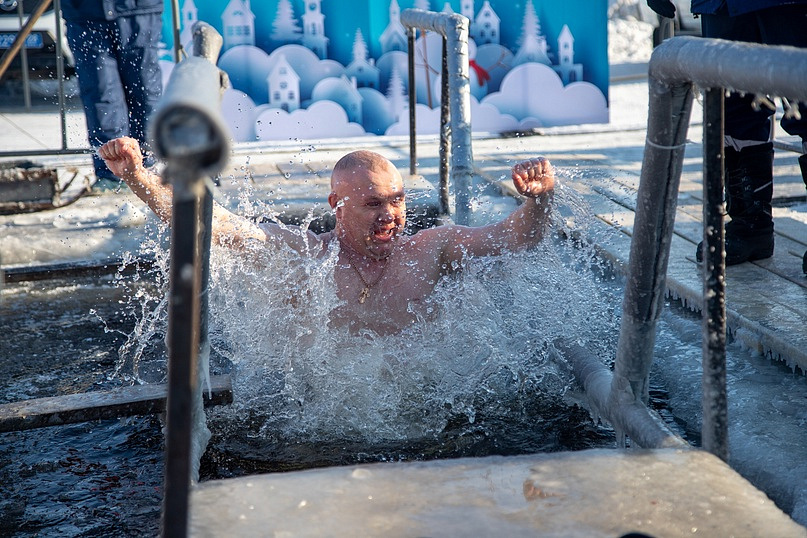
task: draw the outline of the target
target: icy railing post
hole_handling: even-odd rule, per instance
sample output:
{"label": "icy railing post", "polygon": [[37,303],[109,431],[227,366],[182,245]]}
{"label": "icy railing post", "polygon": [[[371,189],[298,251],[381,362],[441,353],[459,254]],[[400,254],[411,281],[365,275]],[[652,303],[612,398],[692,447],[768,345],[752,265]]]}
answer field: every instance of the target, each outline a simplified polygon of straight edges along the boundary
{"label": "icy railing post", "polygon": [[415,9],[406,9],[401,14],[401,22],[407,31],[409,47],[408,59],[410,118],[410,174],[416,174],[415,113],[416,103],[414,29],[435,31],[443,37],[441,105],[440,155],[441,189],[441,213],[448,214],[448,185],[449,175],[455,191],[455,223],[467,225],[470,219],[470,192],[473,173],[470,102],[469,53],[468,49],[469,23],[467,18],[458,14],[439,13]]}
{"label": "icy railing post", "polygon": [[207,430],[199,425],[199,415],[203,416],[199,359],[208,351],[207,334],[206,295],[212,214],[212,196],[208,187],[209,178],[219,173],[227,163],[230,146],[230,136],[221,116],[220,103],[224,79],[215,64],[223,40],[211,26],[198,21],[193,27],[195,56],[188,57],[175,66],[151,125],[151,136],[156,154],[165,162],[164,180],[173,187],[170,271],[170,294],[168,320],[168,386],[162,535],[167,536],[186,536],[188,520],[188,497],[192,474],[206,440],[192,439],[193,428]]}
{"label": "icy railing post", "polygon": [[[638,194],[619,341],[608,407],[628,399],[646,403],[648,398],[648,377],[652,361],[656,324],[662,308],[666,289],[666,274],[692,97],[692,85],[721,92],[723,88],[758,94],[785,97],[793,101],[807,101],[807,50],[791,47],[771,46],[692,37],[675,37],[665,41],[654,50],[649,65],[649,109],[647,138]],[[728,459],[725,372],[725,316],[722,283],[725,279],[723,236],[706,226],[722,202],[710,192],[712,177],[704,179],[705,242],[707,251],[718,254],[706,262],[708,273],[704,273],[703,448],[724,459]],[[718,122],[708,115],[713,113],[713,99],[707,99],[704,137]],[[716,150],[711,143],[704,150],[707,163]],[[717,144],[722,153],[722,140]]]}

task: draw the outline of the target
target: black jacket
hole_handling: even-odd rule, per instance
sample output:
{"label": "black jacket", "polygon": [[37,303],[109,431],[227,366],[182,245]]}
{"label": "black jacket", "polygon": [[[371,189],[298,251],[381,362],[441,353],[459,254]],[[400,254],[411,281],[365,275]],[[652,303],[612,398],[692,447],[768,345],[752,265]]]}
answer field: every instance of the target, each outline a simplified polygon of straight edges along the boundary
{"label": "black jacket", "polygon": [[717,14],[722,6],[727,6],[729,16],[734,16],[762,9],[778,6],[792,4],[807,4],[807,0],[692,0],[691,5],[691,12],[697,14]]}

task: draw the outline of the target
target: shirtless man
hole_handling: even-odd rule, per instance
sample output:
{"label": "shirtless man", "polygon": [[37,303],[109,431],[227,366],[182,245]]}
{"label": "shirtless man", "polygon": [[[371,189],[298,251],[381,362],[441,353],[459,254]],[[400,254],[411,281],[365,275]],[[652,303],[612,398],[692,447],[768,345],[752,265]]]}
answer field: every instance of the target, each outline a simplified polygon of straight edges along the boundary
{"label": "shirtless man", "polygon": [[[307,252],[322,255],[333,241],[339,241],[339,257],[334,276],[339,297],[345,304],[336,310],[331,321],[356,329],[368,327],[380,333],[397,332],[415,320],[417,308],[431,293],[440,278],[459,271],[466,258],[526,249],[541,241],[547,221],[554,184],[554,171],[548,160],[538,157],[512,166],[512,178],[517,189],[527,200],[501,222],[483,227],[441,226],[422,230],[411,236],[403,235],[406,207],[403,179],[394,165],[380,154],[360,149],[346,155],[334,166],[328,203],[335,210],[336,224],[334,230],[320,235],[309,232],[304,236],[274,225],[259,225],[230,212],[218,204],[214,206],[212,237],[214,243],[241,250],[249,240],[257,240],[270,245],[285,243],[300,253]],[[169,223],[172,205],[171,187],[143,167],[139,144],[132,138],[120,138],[108,142],[99,149],[99,155],[115,175],[123,180],[163,220]]]}

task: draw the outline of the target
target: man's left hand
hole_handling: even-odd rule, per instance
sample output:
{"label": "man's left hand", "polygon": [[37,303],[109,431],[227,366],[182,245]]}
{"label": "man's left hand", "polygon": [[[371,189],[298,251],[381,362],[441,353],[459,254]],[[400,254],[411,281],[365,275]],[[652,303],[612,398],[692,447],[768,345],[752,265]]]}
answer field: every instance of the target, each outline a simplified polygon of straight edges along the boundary
{"label": "man's left hand", "polygon": [[520,162],[512,167],[512,178],[515,186],[519,193],[526,196],[535,198],[547,194],[551,193],[554,189],[555,180],[553,167],[549,161],[543,157],[539,157]]}

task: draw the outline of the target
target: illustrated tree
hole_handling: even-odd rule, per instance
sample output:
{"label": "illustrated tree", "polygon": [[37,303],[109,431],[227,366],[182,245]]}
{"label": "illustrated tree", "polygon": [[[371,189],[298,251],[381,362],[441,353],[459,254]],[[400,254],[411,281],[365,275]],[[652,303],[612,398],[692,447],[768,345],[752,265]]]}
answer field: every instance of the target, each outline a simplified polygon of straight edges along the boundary
{"label": "illustrated tree", "polygon": [[279,0],[275,17],[272,24],[273,31],[270,39],[278,44],[299,43],[302,38],[302,30],[297,20],[294,15],[293,8],[290,0]]}
{"label": "illustrated tree", "polygon": [[407,101],[404,83],[398,71],[397,67],[393,67],[388,84],[386,94],[389,103],[390,109],[394,115],[395,121],[399,120],[402,111]]}
{"label": "illustrated tree", "polygon": [[352,49],[353,53],[353,61],[360,61],[367,60],[368,55],[368,51],[367,46],[362,34],[361,29],[357,28]]}
{"label": "illustrated tree", "polygon": [[518,41],[520,47],[514,59],[514,65],[530,62],[542,63],[547,65],[551,65],[548,53],[548,47],[546,42],[546,38],[542,35],[540,22],[536,13],[532,0],[530,0],[526,3],[522,26],[522,32]]}

